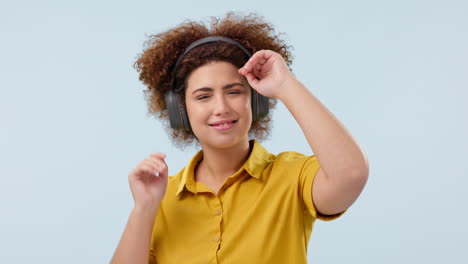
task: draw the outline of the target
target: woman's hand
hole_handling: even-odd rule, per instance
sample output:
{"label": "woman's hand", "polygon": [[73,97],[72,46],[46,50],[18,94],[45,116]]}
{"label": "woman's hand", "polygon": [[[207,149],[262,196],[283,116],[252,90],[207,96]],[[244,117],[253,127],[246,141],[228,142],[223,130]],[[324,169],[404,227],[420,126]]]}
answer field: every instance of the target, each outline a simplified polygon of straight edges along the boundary
{"label": "woman's hand", "polygon": [[[238,72],[246,77],[251,87],[266,97],[275,98],[281,98],[282,93],[287,91],[288,84],[291,80],[295,80],[295,78],[291,73],[286,63],[280,54],[270,50],[261,50],[254,53],[250,59],[246,63]],[[256,77],[260,79],[259,81]]]}
{"label": "woman's hand", "polygon": [[164,160],[165,155],[161,153],[154,153],[137,165],[130,173],[128,177],[131,190],[135,203],[135,207],[140,207],[140,208],[156,210],[164,197],[166,191],[168,179],[168,167]]}

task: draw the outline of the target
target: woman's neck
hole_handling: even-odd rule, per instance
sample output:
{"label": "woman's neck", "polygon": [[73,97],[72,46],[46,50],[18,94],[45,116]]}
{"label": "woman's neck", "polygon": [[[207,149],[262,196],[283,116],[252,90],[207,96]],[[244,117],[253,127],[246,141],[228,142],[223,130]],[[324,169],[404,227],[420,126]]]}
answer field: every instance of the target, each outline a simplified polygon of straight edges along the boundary
{"label": "woman's neck", "polygon": [[203,160],[198,165],[195,176],[197,180],[202,179],[214,182],[222,183],[230,176],[240,169],[248,158],[251,150],[251,147],[248,140],[229,149],[217,149],[209,147],[203,147]]}

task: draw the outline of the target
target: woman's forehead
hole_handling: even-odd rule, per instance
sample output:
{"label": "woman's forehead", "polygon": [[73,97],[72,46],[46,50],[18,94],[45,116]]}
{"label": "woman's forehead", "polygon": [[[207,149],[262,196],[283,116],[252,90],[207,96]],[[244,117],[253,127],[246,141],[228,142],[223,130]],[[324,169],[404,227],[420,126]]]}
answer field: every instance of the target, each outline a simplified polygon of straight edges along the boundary
{"label": "woman's forehead", "polygon": [[202,87],[206,87],[214,89],[220,89],[230,84],[235,83],[241,83],[245,86],[248,84],[244,76],[238,73],[238,68],[232,64],[227,62],[211,62],[197,68],[188,76],[187,81],[187,90],[192,90],[197,89]]}

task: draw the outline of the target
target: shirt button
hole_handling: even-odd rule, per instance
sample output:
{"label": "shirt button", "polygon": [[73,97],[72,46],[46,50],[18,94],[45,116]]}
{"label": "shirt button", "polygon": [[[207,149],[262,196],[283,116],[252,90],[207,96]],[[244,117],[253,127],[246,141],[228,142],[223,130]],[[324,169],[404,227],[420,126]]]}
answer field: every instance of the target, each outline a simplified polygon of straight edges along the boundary
{"label": "shirt button", "polygon": [[219,209],[215,211],[215,215],[220,215],[221,213],[221,209],[220,211]]}
{"label": "shirt button", "polygon": [[219,236],[215,236],[213,239],[214,242],[219,242],[220,241],[220,237]]}

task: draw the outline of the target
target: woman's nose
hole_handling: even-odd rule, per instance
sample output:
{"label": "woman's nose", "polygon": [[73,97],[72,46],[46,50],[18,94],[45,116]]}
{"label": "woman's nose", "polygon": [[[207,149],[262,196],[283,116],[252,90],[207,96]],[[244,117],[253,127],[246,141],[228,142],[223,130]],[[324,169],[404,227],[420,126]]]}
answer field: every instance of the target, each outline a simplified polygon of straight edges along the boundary
{"label": "woman's nose", "polygon": [[229,103],[227,99],[224,95],[218,95],[220,96],[215,96],[214,109],[214,114],[218,116],[228,114],[231,110]]}

